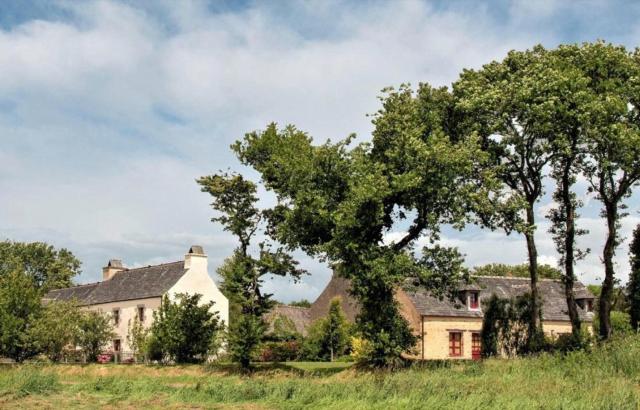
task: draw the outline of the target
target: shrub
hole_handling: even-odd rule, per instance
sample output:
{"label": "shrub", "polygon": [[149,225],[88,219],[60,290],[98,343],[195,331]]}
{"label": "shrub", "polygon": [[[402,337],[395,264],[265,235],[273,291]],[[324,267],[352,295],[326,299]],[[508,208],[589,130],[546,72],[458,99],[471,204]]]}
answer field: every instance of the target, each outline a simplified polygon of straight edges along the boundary
{"label": "shrub", "polygon": [[85,354],[88,361],[95,361],[102,350],[113,337],[113,327],[110,318],[104,313],[96,311],[83,311],[80,316],[79,323],[79,329],[76,344],[81,347]]}
{"label": "shrub", "polygon": [[200,305],[201,294],[190,295],[186,294],[177,294],[175,302],[170,300],[166,295],[163,297],[160,309],[154,312],[154,321],[150,329],[152,336],[150,350],[152,350],[151,354],[154,358],[158,356],[163,360],[170,360],[181,363],[201,362],[207,358],[214,339],[222,326],[219,320],[218,314],[210,311],[214,304],[213,301]]}
{"label": "shrub", "polygon": [[265,362],[277,362],[298,360],[300,353],[300,343],[296,341],[283,341],[281,342],[266,342],[261,345],[258,355],[257,360]]}

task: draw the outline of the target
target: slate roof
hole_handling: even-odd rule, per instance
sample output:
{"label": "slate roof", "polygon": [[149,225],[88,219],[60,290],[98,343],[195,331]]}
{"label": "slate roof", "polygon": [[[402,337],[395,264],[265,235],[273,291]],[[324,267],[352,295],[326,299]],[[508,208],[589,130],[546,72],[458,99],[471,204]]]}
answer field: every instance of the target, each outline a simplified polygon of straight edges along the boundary
{"label": "slate roof", "polygon": [[92,284],[75,286],[70,288],[52,290],[44,296],[44,301],[59,300],[68,300],[75,299],[83,305],[92,305],[120,301],[158,297],[163,295],[185,274],[184,261],[176,262],[125,270],[116,273],[111,279]]}
{"label": "slate roof", "polygon": [[[405,288],[405,292],[421,315],[430,316],[461,317],[483,317],[482,310],[468,310],[462,301],[453,302],[446,298],[441,300],[432,296],[427,290]],[[471,286],[462,286],[466,290],[478,290],[481,306],[483,301],[489,299],[493,293],[502,298],[510,298],[524,294],[530,291],[530,285],[529,278],[505,277],[477,276]],[[539,290],[543,303],[542,315],[544,320],[569,321],[563,284],[559,280],[543,279],[539,281]],[[581,282],[576,282],[574,290],[577,299],[593,299],[594,297]],[[582,321],[589,321],[593,320],[593,314],[586,311],[577,306]]]}

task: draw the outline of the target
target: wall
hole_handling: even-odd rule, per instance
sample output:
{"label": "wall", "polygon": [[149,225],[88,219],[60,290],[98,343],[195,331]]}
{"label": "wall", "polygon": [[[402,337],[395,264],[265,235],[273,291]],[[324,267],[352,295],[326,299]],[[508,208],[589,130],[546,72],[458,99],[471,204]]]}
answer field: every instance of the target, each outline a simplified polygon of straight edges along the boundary
{"label": "wall", "polygon": [[[435,359],[472,359],[472,332],[481,332],[482,324],[482,318],[434,317],[423,316],[423,329],[424,337],[423,341],[424,359],[434,360]],[[458,357],[449,357],[449,331],[461,331],[462,335],[463,355]]]}
{"label": "wall", "polygon": [[[543,321],[543,330],[545,334],[555,340],[560,334],[570,334],[572,331],[571,323],[568,321]],[[593,335],[593,327],[592,322],[582,322],[582,326],[588,330],[589,334]]]}
{"label": "wall", "polygon": [[203,255],[191,255],[187,254],[185,258],[185,268],[187,271],[167,293],[173,299],[177,293],[186,293],[191,294],[198,293],[203,295],[201,301],[205,303],[211,300],[215,302],[213,307],[213,311],[217,311],[221,320],[228,325],[229,317],[229,306],[228,299],[222,294],[213,280],[208,274],[207,261],[207,257]]}
{"label": "wall", "polygon": [[[424,337],[423,341],[424,359],[430,360],[439,359],[472,359],[472,333],[477,332],[481,332],[482,326],[482,318],[431,317],[427,316],[423,316],[423,327]],[[554,339],[560,334],[565,333],[571,333],[571,324],[567,321],[543,321],[543,330],[546,335]],[[463,340],[463,355],[458,357],[449,357],[449,331],[461,331]],[[589,332],[592,333],[592,324],[586,321],[582,326],[586,326]],[[422,357],[421,352],[418,352],[418,357]]]}
{"label": "wall", "polygon": [[[114,326],[114,331],[117,335],[114,339],[120,338],[121,342],[121,349],[124,351],[130,351],[131,349],[127,342],[126,338],[128,333],[128,326],[129,320],[133,321],[137,313],[137,307],[144,304],[145,310],[145,318],[143,325],[148,328],[151,324],[153,319],[153,311],[158,310],[162,298],[156,297],[154,298],[140,299],[107,303],[90,306],[86,307],[90,310],[101,311],[111,316],[114,309],[120,309],[120,320],[118,326]],[[114,345],[107,346],[112,349]]]}

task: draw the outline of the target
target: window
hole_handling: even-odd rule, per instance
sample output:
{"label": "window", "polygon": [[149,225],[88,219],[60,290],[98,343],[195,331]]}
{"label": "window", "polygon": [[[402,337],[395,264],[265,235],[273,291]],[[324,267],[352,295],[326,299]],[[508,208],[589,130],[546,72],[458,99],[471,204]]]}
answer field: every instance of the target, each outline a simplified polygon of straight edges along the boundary
{"label": "window", "polygon": [[113,309],[112,314],[114,325],[114,326],[118,326],[120,322],[120,310],[118,309]]}
{"label": "window", "polygon": [[475,360],[479,360],[481,357],[481,334],[477,332],[473,332],[475,333],[472,333],[472,359]]}
{"label": "window", "polygon": [[593,312],[593,300],[587,300],[586,307],[587,312]]}
{"label": "window", "polygon": [[462,332],[449,332],[449,356],[456,357],[462,356],[462,350],[463,346],[462,341]]}
{"label": "window", "polygon": [[114,352],[119,352],[121,349],[121,343],[120,339],[114,339],[113,342],[113,348]]}
{"label": "window", "polygon": [[138,320],[141,322],[143,322],[145,318],[145,314],[144,316],[145,311],[145,307],[143,306],[138,306],[137,308],[137,312]]}
{"label": "window", "polygon": [[479,307],[479,297],[478,292],[470,292],[469,297],[469,308],[472,309],[478,309]]}

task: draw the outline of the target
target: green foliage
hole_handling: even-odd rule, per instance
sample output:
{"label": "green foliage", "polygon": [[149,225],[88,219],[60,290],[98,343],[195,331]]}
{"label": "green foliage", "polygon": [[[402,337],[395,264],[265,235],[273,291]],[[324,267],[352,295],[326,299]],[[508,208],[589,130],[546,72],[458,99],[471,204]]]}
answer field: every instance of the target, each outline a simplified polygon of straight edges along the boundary
{"label": "green foliage", "polygon": [[631,269],[627,290],[629,296],[630,306],[629,310],[631,327],[636,331],[638,331],[640,327],[640,224],[634,230],[629,252]]}
{"label": "green foliage", "polygon": [[57,362],[63,359],[65,350],[69,348],[75,348],[75,343],[78,339],[80,330],[79,324],[81,320],[82,314],[77,305],[74,301],[53,301],[44,305],[40,316],[36,319],[29,331],[39,352],[43,353],[52,361]]}
{"label": "green foliage", "polygon": [[0,246],[0,278],[5,276],[15,271],[19,271],[26,275],[43,294],[51,289],[68,287],[73,284],[72,278],[80,273],[80,262],[71,252],[64,248],[57,250],[52,246],[41,242],[27,243],[7,241],[1,241]]}
{"label": "green foliage", "polygon": [[288,303],[289,306],[300,307],[307,308],[311,307],[311,302],[306,299],[301,299],[301,300]]}
{"label": "green foliage", "polygon": [[[545,354],[514,360],[488,359],[482,362],[459,361],[442,365],[419,365],[397,372],[359,372],[343,363],[286,363],[260,366],[250,378],[215,366],[182,366],[168,367],[87,365],[71,369],[67,366],[16,366],[0,370],[0,394],[4,408],[19,408],[33,406],[47,408],[70,407],[84,404],[105,402],[142,408],[149,407],[321,409],[408,409],[429,408],[497,409],[634,409],[640,400],[637,381],[640,377],[640,336],[634,335],[595,347],[590,351],[575,351],[564,354]],[[27,385],[33,397],[26,398],[18,393]]]}
{"label": "green foliage", "polygon": [[[382,108],[374,118],[375,130],[372,144],[362,144],[349,148],[352,138],[313,146],[311,137],[291,126],[280,130],[272,123],[264,131],[250,133],[233,146],[240,160],[258,171],[266,187],[278,196],[278,205],[268,213],[269,232],[275,239],[291,248],[300,248],[309,254],[325,258],[336,265],[336,273],[351,280],[353,293],[362,307],[357,322],[360,333],[372,344],[371,363],[379,367],[397,363],[401,354],[411,348],[415,341],[393,298],[394,288],[410,277],[440,293],[453,294],[453,285],[458,283],[460,272],[447,269],[452,266],[441,257],[454,254],[441,248],[433,254],[440,259],[430,266],[412,252],[414,242],[423,236],[437,241],[440,223],[449,223],[460,229],[470,218],[470,211],[479,208],[491,182],[489,173],[480,169],[479,163],[487,159],[475,138],[461,139],[453,135],[455,122],[450,116],[451,95],[444,89],[434,89],[425,84],[415,93],[406,85],[397,90],[387,89],[382,99]],[[395,242],[385,243],[384,238],[394,225],[408,219],[412,220],[406,233]]]}
{"label": "green foliage", "polygon": [[331,301],[328,315],[324,318],[322,318],[313,323],[308,330],[308,335],[304,341],[303,354],[307,360],[325,360],[334,361],[335,358],[346,354],[350,348],[351,330],[340,304],[340,298],[335,298]]}
{"label": "green foliage", "polygon": [[200,305],[202,294],[177,294],[174,302],[166,294],[162,300],[160,308],[153,313],[154,320],[150,328],[151,338],[150,355],[155,356],[160,355],[163,360],[168,360],[180,363],[191,363],[205,360],[210,352],[210,348],[221,327],[217,312],[212,312],[213,301]]}
{"label": "green foliage", "polygon": [[258,244],[259,257],[251,256],[249,247],[254,236],[260,227],[260,222],[270,211],[261,211],[257,208],[256,185],[239,175],[231,174],[204,176],[197,181],[203,191],[208,193],[215,199],[211,205],[218,214],[211,220],[221,224],[225,229],[237,237],[239,244],[231,257],[227,258],[218,271],[223,279],[222,290],[232,303],[238,310],[237,318],[229,323],[229,348],[232,358],[240,362],[245,369],[249,367],[251,358],[259,344],[263,339],[266,328],[262,318],[274,305],[271,295],[262,293],[261,285],[266,275],[289,276],[296,280],[305,272],[297,268],[297,262],[281,248],[273,250],[269,244],[263,241]]}
{"label": "green foliage", "polygon": [[[623,336],[635,333],[635,331],[631,325],[630,314],[626,312],[613,310],[610,313],[610,318],[611,322],[612,332],[615,335],[621,335]],[[593,328],[598,330],[599,326],[599,317],[596,315],[593,320]]]}
{"label": "green foliage", "polygon": [[86,310],[81,312],[80,318],[78,324],[79,328],[77,336],[76,345],[80,347],[83,351],[87,360],[91,362],[96,361],[97,357],[114,336],[113,327],[110,316],[100,311]]}
{"label": "green foliage", "polygon": [[34,336],[30,331],[34,322],[39,316],[42,308],[40,299],[41,293],[36,287],[31,277],[20,270],[16,265],[11,272],[4,272],[0,278],[0,356],[8,357],[19,362],[35,355],[38,351]]}
{"label": "green foliage", "polygon": [[278,341],[289,341],[298,340],[303,337],[298,332],[293,321],[289,318],[278,313],[272,321],[272,331],[267,335],[269,340]]}
{"label": "green foliage", "polygon": [[481,335],[482,341],[482,356],[487,357],[503,355],[511,357],[545,349],[546,342],[541,332],[533,337],[535,344],[531,343],[528,332],[529,328],[528,324],[531,313],[531,296],[526,294],[515,298],[509,299],[501,298],[493,294],[490,299],[483,304],[483,322]]}
{"label": "green foliage", "polygon": [[[52,324],[51,334],[48,336],[41,323],[36,326],[42,312],[41,298],[48,289],[70,286],[72,277],[79,273],[80,262],[66,249],[56,250],[51,246],[44,243],[27,243],[3,241],[0,244],[0,356],[9,357],[17,361],[22,361],[37,354],[40,348],[45,349],[46,353],[56,355],[53,345],[61,342],[53,342],[53,338],[60,336],[61,328]],[[52,319],[51,314],[42,320]]]}
{"label": "green foliage", "polygon": [[149,352],[150,334],[150,329],[146,328],[140,320],[137,314],[133,319],[134,320],[129,319],[128,324],[128,330],[126,338],[128,344],[134,356],[136,361],[144,361]]}
{"label": "green foliage", "polygon": [[300,342],[295,340],[288,341],[269,341],[260,345],[258,356],[256,359],[263,362],[277,362],[292,361],[298,359],[300,352]]}
{"label": "green foliage", "polygon": [[263,338],[265,332],[266,326],[262,318],[251,315],[243,314],[231,321],[229,329],[228,342],[228,347],[231,358],[234,362],[239,362],[243,369],[249,368],[251,359],[255,354]]}
{"label": "green foliage", "polygon": [[[529,277],[529,264],[510,265],[498,263],[493,263],[474,267],[471,273],[472,275],[483,276],[497,276],[504,277],[508,276],[519,277]],[[537,265],[537,273],[540,278],[557,279],[561,279],[562,272],[556,268],[546,264]]]}

